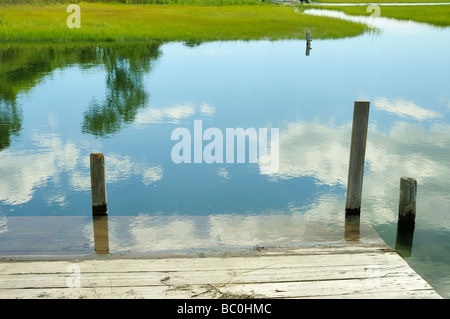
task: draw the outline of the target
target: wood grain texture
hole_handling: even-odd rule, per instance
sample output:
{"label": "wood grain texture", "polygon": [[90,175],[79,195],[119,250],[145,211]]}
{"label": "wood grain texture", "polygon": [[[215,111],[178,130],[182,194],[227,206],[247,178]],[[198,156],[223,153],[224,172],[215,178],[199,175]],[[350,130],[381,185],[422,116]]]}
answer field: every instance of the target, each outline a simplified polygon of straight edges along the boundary
{"label": "wood grain texture", "polygon": [[386,245],[375,243],[348,243],[269,250],[264,250],[253,255],[228,257],[138,258],[105,258],[70,261],[0,261],[0,298],[87,298],[98,299],[147,298],[329,298],[441,298],[426,281],[415,272],[402,258]]}

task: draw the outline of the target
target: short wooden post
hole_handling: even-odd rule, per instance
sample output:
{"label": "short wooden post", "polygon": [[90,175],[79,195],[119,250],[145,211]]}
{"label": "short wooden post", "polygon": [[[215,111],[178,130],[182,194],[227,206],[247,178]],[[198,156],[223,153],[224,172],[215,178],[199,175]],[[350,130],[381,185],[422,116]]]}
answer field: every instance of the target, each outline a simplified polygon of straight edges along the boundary
{"label": "short wooden post", "polygon": [[90,156],[91,183],[92,207],[92,211],[93,215],[107,215],[107,204],[106,189],[105,172],[104,157],[102,153],[91,153]]}
{"label": "short wooden post", "polygon": [[400,182],[400,191],[399,206],[398,217],[399,221],[403,222],[414,223],[416,215],[416,204],[417,186],[417,182],[414,178],[406,177],[401,177]]}
{"label": "short wooden post", "polygon": [[400,192],[398,216],[398,221],[396,239],[395,251],[401,256],[405,258],[411,256],[415,224],[416,209],[417,182],[414,178],[406,177],[401,177],[400,182]]}
{"label": "short wooden post", "polygon": [[346,200],[346,214],[353,215],[359,215],[360,213],[362,192],[364,169],[367,134],[368,128],[369,110],[370,102],[366,101],[355,101],[354,108],[352,132],[348,178]]}

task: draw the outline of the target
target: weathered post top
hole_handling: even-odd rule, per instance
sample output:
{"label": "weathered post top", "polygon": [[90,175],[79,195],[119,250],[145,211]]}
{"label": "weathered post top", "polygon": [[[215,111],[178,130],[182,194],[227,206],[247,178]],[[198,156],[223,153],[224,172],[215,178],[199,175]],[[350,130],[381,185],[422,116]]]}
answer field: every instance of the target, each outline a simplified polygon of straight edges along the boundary
{"label": "weathered post top", "polygon": [[417,186],[417,182],[414,178],[406,177],[400,177],[400,191],[398,219],[402,222],[409,222],[414,223],[416,215],[416,206]]}

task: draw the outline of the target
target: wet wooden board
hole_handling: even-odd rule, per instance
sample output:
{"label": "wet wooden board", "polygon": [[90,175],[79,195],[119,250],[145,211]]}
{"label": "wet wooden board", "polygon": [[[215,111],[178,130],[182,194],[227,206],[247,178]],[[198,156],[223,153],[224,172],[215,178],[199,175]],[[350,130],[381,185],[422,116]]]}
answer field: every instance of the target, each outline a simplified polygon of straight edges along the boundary
{"label": "wet wooden board", "polygon": [[279,249],[266,249],[234,255],[198,257],[147,258],[92,258],[67,261],[59,260],[37,261],[10,261],[4,260],[0,262],[0,298],[100,298],[104,299],[139,298],[309,298],[441,298],[425,280],[421,277],[396,253],[383,243],[347,243]]}

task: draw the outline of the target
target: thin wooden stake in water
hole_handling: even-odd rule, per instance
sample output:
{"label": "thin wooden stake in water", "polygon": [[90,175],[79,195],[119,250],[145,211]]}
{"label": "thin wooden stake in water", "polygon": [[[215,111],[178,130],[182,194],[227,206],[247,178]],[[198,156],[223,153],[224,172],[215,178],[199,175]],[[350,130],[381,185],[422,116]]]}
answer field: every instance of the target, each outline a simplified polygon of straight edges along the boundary
{"label": "thin wooden stake in water", "polygon": [[92,205],[92,211],[93,215],[106,215],[107,213],[106,183],[105,178],[105,172],[104,157],[102,153],[91,153],[90,156],[91,183]]}
{"label": "thin wooden stake in water", "polygon": [[355,101],[354,106],[353,122],[351,144],[347,189],[346,202],[346,214],[351,215],[359,215],[360,213],[362,192],[364,169],[367,134],[370,102],[366,101]]}
{"label": "thin wooden stake in water", "polygon": [[307,33],[306,34],[306,41],[307,39],[306,46],[306,56],[309,56],[310,54],[311,48],[312,50],[311,46],[311,42],[312,40],[309,32]]}

